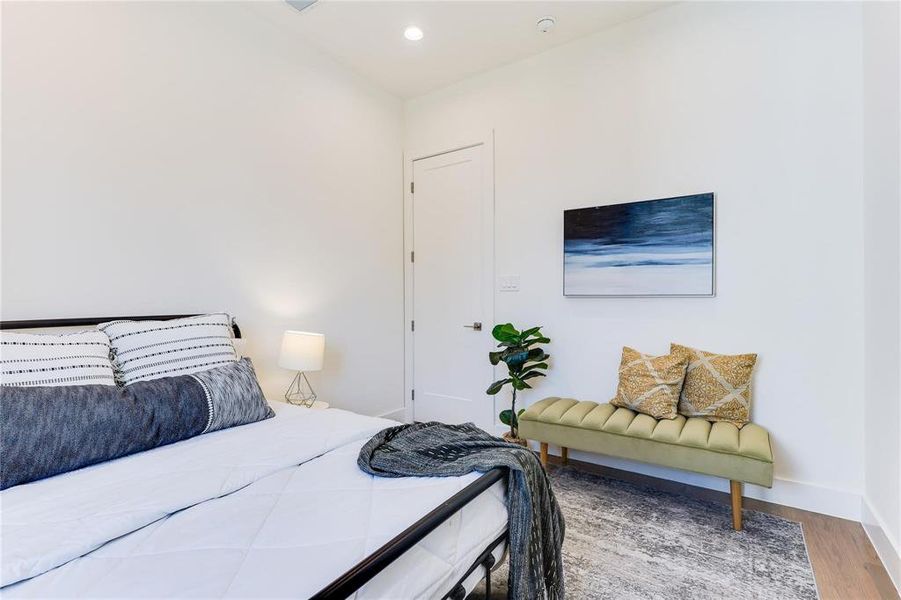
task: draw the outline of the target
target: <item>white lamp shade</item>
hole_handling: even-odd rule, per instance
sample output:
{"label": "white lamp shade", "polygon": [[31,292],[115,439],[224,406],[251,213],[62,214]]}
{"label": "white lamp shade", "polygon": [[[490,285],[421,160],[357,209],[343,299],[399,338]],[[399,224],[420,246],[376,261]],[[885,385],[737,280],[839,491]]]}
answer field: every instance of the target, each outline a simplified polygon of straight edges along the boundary
{"label": "white lamp shade", "polygon": [[278,363],[280,367],[296,371],[318,371],[322,369],[324,356],[325,338],[323,334],[288,330],[284,332],[282,342],[280,355]]}

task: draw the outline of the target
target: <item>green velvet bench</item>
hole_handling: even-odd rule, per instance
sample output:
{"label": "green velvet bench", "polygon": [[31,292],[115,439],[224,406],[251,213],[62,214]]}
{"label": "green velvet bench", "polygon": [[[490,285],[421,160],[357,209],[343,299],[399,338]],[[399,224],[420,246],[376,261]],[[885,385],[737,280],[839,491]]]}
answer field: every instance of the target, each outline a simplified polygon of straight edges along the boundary
{"label": "green velvet bench", "polygon": [[575,449],[726,478],[730,480],[733,526],[735,530],[742,530],[742,481],[771,488],[773,479],[773,457],[768,431],[754,424],[748,424],[740,429],[729,423],[712,423],[704,419],[679,416],[672,420],[657,420],[650,416],[607,404],[552,397],[534,404],[519,416],[519,436],[540,443],[541,464],[547,465],[548,443],[560,446],[564,465],[568,460],[568,449]]}

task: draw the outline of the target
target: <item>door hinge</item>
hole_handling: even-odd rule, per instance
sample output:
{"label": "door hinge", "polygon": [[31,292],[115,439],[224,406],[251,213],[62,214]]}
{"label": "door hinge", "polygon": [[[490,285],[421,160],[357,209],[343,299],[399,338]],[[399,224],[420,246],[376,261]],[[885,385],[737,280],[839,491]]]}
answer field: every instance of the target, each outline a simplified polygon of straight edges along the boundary
{"label": "door hinge", "polygon": [[415,400],[415,389],[412,389],[411,392],[411,400]]}
{"label": "door hinge", "polygon": [[415,321],[411,320],[411,331],[415,331]]}
{"label": "door hinge", "polygon": [[413,194],[414,192],[414,183],[415,182],[411,181],[410,188],[410,193]]}
{"label": "door hinge", "polygon": [[411,263],[415,262],[415,253],[416,252],[412,251],[410,253],[410,259]]}

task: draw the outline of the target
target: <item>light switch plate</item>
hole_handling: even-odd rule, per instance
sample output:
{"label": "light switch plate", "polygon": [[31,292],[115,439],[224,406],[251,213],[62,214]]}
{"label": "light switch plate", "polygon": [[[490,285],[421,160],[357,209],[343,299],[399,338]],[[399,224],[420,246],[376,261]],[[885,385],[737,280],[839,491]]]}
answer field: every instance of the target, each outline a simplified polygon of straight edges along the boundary
{"label": "light switch plate", "polygon": [[498,286],[499,291],[504,292],[518,292],[520,289],[520,275],[505,275],[499,277]]}

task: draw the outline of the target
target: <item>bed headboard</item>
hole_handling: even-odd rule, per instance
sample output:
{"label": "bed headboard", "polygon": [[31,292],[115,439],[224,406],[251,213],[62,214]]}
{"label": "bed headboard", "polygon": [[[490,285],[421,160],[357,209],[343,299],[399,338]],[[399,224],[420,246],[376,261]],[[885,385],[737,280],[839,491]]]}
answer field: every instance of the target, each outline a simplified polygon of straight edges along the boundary
{"label": "bed headboard", "polygon": [[[64,318],[58,319],[16,320],[0,321],[0,330],[15,329],[29,329],[63,327],[74,327],[89,326],[111,321],[122,320],[142,321],[153,320],[166,320],[190,317],[201,316],[200,314],[181,314],[175,315],[131,316],[97,317]],[[241,331],[233,318],[231,324],[235,338],[241,338]]]}

